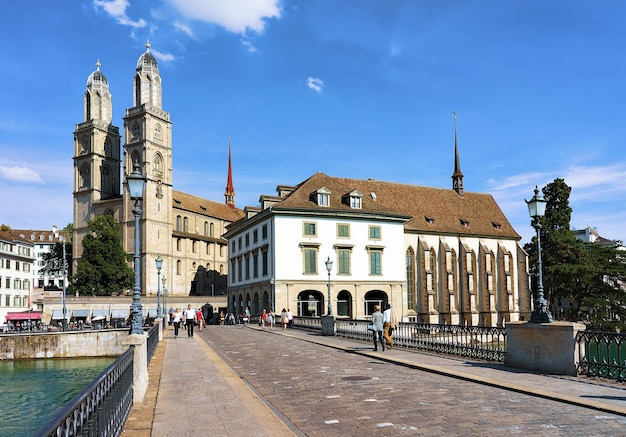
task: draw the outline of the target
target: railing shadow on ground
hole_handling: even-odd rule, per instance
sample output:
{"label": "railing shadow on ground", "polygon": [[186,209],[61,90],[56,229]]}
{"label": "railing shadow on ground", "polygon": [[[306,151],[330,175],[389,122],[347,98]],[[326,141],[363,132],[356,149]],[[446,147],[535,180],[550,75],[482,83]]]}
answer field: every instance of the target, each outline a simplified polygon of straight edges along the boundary
{"label": "railing shadow on ground", "polygon": [[[133,382],[134,346],[131,346],[91,383],[62,408],[37,431],[33,436],[44,437],[85,435],[96,436],[119,436],[122,432],[127,418],[133,403]],[[146,343],[148,364],[153,355],[159,340],[157,324],[147,331],[148,338]]]}

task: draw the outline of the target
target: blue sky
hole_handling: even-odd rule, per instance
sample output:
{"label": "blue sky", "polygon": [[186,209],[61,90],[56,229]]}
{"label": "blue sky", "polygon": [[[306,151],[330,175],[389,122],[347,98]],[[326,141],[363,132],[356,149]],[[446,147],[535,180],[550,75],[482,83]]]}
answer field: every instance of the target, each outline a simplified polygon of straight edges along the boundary
{"label": "blue sky", "polygon": [[83,96],[87,79],[99,58],[113,95],[113,122],[122,128],[124,111],[132,105],[132,80],[136,62],[149,39],[163,79],[163,107],[173,118],[174,189],[222,202],[226,182],[228,137],[232,137],[232,154],[237,206],[257,205],[260,194],[275,194],[276,185],[295,185],[319,170],[331,176],[375,179],[450,189],[454,147],[453,114],[456,110],[461,163],[466,191],[491,193],[525,243],[534,235],[524,200],[532,197],[535,184],[541,187],[559,177],[572,187],[573,228],[596,227],[605,238],[626,240],[626,163],[625,144],[626,4],[623,0],[586,1],[538,0],[477,1],[467,0],[112,0],[62,1],[32,0],[2,4],[3,24],[0,28],[0,222],[17,229],[48,229],[54,224],[61,227],[72,221],[73,129],[83,118]]}

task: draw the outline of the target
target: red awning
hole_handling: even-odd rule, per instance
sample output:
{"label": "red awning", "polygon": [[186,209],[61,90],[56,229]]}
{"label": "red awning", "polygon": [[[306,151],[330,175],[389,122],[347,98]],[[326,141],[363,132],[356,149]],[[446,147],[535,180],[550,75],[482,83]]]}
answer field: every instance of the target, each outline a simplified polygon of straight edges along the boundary
{"label": "red awning", "polygon": [[34,320],[41,320],[41,312],[30,311],[32,312],[18,312],[20,313],[15,312],[11,313],[11,312],[7,313],[6,318],[7,321],[11,321]]}

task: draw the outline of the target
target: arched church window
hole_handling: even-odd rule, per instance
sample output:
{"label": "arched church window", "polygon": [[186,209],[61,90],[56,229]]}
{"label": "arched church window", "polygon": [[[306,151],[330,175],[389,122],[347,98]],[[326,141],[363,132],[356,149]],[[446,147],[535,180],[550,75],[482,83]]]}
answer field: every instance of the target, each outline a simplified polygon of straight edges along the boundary
{"label": "arched church window", "polygon": [[82,137],[80,141],[81,147],[81,154],[87,153],[89,149],[89,139],[86,135]]}
{"label": "arched church window", "polygon": [[89,165],[85,163],[81,166],[80,171],[80,187],[81,189],[85,189],[90,187],[90,170]]}
{"label": "arched church window", "polygon": [[111,157],[113,156],[112,149],[112,143],[110,138],[108,136],[105,140],[104,144],[104,148],[105,156],[107,157]]}
{"label": "arched church window", "polygon": [[154,139],[158,141],[162,140],[161,139],[161,128],[160,124],[157,123],[155,126],[154,133]]}
{"label": "arched church window", "polygon": [[111,171],[109,167],[110,166],[105,165],[102,169],[102,187],[103,191],[107,192],[111,192],[113,191],[112,182]]}
{"label": "arched church window", "polygon": [[163,160],[162,156],[158,153],[156,153],[154,157],[154,163],[153,172],[158,175],[161,175],[163,171]]}

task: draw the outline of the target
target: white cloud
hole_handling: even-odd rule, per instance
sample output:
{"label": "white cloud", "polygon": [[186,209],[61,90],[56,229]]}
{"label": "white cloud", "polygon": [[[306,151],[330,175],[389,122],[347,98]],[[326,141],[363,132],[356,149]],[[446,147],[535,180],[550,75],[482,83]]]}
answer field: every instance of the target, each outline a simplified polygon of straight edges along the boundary
{"label": "white cloud", "polygon": [[13,167],[0,167],[0,176],[6,179],[15,181],[31,183],[43,183],[43,181],[40,176],[40,175],[31,169],[26,167],[21,167],[15,166]]}
{"label": "white cloud", "polygon": [[194,36],[193,32],[190,27],[182,23],[176,22],[173,23],[174,27],[179,30],[186,34],[188,36],[193,38]]}
{"label": "white cloud", "polygon": [[250,40],[246,38],[242,38],[241,41],[242,44],[245,48],[246,46],[247,51],[251,53],[256,53],[257,51],[256,47],[253,44]]}
{"label": "white cloud", "polygon": [[174,60],[174,55],[168,53],[164,53],[159,51],[152,48],[151,47],[150,51],[159,61],[166,62],[170,62]]}
{"label": "white cloud", "polygon": [[129,5],[128,0],[94,0],[93,3],[96,9],[100,8],[115,19],[120,24],[136,28],[144,28],[146,24],[145,20],[141,19],[134,21],[129,18],[126,14],[126,10]]}
{"label": "white cloud", "polygon": [[321,79],[317,78],[309,77],[307,79],[307,87],[311,88],[317,92],[321,92],[324,85],[324,83]]}
{"label": "white cloud", "polygon": [[168,0],[171,5],[187,18],[219,25],[234,33],[244,33],[248,30],[260,33],[264,30],[265,20],[269,18],[279,18],[281,14],[281,10],[279,6],[279,0]]}

